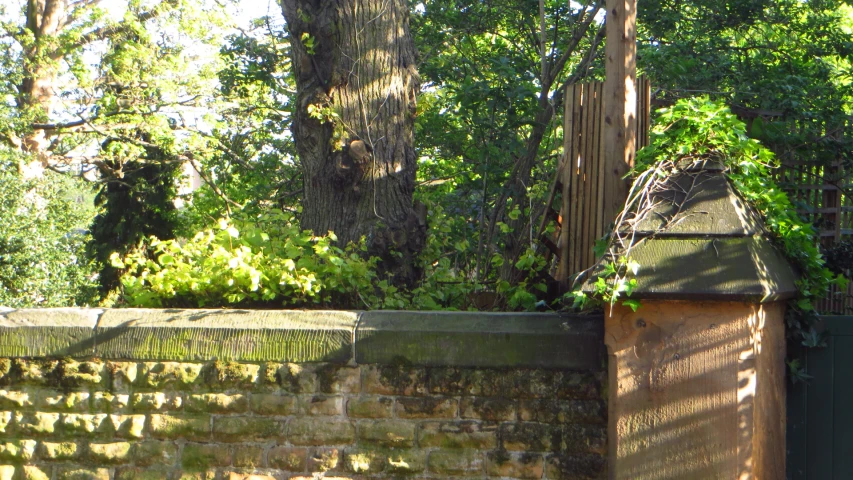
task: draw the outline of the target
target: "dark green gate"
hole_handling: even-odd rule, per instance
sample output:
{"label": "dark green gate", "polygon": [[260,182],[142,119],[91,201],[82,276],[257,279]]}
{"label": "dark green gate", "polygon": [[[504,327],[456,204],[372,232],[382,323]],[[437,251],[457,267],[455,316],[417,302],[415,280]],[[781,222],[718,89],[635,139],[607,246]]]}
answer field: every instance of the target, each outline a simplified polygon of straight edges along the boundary
{"label": "dark green gate", "polygon": [[826,348],[809,349],[805,356],[805,371],[813,377],[808,383],[788,384],[787,409],[787,475],[789,480],[843,480],[853,479],[853,316],[823,316],[823,324],[829,334]]}

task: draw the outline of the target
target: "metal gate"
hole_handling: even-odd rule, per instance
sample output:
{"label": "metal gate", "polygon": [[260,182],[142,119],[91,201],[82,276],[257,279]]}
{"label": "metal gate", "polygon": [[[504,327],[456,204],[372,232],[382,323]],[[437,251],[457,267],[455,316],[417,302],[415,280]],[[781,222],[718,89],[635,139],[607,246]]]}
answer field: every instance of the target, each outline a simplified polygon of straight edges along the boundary
{"label": "metal gate", "polygon": [[843,480],[853,479],[853,316],[823,316],[823,324],[829,334],[826,340],[826,347],[809,349],[803,356],[807,374],[813,377],[806,383],[788,384],[787,409],[787,476],[789,480]]}

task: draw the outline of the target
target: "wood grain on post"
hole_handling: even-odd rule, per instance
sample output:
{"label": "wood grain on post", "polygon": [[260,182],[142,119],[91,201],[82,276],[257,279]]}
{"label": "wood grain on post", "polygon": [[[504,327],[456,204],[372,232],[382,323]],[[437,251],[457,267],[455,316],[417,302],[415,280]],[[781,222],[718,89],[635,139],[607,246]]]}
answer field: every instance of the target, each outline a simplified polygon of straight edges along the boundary
{"label": "wood grain on post", "polygon": [[604,92],[605,122],[604,140],[605,156],[605,172],[604,191],[600,192],[604,200],[604,222],[612,222],[623,207],[628,191],[628,182],[622,179],[634,163],[637,113],[636,87],[636,0],[615,0],[608,3],[606,19],[606,76]]}

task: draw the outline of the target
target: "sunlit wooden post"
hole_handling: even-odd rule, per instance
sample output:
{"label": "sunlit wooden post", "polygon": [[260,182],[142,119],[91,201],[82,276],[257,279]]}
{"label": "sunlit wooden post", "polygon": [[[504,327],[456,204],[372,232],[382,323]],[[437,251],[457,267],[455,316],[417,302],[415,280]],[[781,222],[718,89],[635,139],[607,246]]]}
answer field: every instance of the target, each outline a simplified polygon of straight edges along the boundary
{"label": "sunlit wooden post", "polygon": [[628,182],[622,179],[633,165],[636,147],[637,98],[636,85],[636,0],[611,0],[607,2],[606,23],[606,77],[604,89],[605,124],[604,132],[605,152],[605,168],[604,191],[598,193],[603,196],[605,222],[613,221],[622,208],[628,192]]}

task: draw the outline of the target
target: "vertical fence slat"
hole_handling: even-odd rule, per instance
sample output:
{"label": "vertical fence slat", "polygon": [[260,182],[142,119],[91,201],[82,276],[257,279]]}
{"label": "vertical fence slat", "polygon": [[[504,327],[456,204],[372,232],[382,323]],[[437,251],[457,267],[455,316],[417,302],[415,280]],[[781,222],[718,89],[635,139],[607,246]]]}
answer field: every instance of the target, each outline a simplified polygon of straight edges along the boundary
{"label": "vertical fence slat", "polygon": [[577,271],[577,259],[575,253],[575,246],[578,240],[577,235],[577,229],[578,217],[580,212],[578,198],[578,158],[580,154],[579,142],[581,113],[583,108],[581,91],[582,89],[580,85],[575,85],[573,90],[574,100],[574,110],[572,113],[574,120],[572,157],[569,165],[571,190],[570,194],[569,225],[569,248],[567,256],[570,259],[568,264],[570,269],[567,273],[570,274]]}

